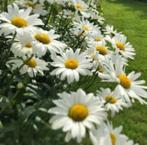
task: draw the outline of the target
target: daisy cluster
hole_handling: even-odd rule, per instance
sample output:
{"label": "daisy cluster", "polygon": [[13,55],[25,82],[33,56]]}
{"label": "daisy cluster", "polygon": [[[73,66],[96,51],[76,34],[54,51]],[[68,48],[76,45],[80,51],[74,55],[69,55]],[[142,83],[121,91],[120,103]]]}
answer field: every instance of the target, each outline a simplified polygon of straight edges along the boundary
{"label": "daisy cluster", "polygon": [[[38,97],[29,101],[29,105],[34,105],[39,102],[41,98],[41,94],[37,93],[41,90],[43,96],[44,87],[49,94],[55,94],[55,99],[45,99],[48,101],[53,102],[54,107],[48,106],[44,107],[40,106],[39,110],[51,115],[52,115],[49,122],[53,130],[61,129],[65,134],[65,141],[69,141],[73,139],[80,143],[84,137],[89,136],[93,145],[138,145],[121,133],[123,127],[115,128],[114,129],[109,119],[122,110],[131,106],[136,100],[143,104],[146,104],[147,92],[147,87],[144,80],[138,80],[142,73],[137,73],[133,71],[129,73],[127,68],[129,60],[134,60],[135,55],[135,51],[133,47],[128,41],[126,36],[113,28],[115,27],[104,24],[104,19],[97,10],[97,4],[95,0],[19,0],[7,6],[7,11],[0,14],[0,36],[4,45],[7,47],[6,61],[2,61],[2,66],[4,62],[8,71],[8,77],[7,75],[4,69],[5,67],[0,67],[1,71],[0,75],[6,77],[4,78],[10,77],[10,83],[8,83],[9,91],[13,89],[11,94],[13,103],[21,95],[25,94],[34,88]],[[102,84],[112,84],[113,88],[98,88],[95,94],[88,91],[89,86],[95,83],[94,80],[98,80]],[[26,101],[23,99],[17,103],[21,102],[22,108],[28,107],[28,100]],[[16,84],[18,91],[11,87],[10,86]],[[3,94],[3,95],[7,96],[8,87]],[[37,121],[41,121],[41,117],[37,117]],[[76,83],[78,86],[75,90]],[[92,84],[90,81],[92,77]],[[33,84],[37,84],[37,87]]]}

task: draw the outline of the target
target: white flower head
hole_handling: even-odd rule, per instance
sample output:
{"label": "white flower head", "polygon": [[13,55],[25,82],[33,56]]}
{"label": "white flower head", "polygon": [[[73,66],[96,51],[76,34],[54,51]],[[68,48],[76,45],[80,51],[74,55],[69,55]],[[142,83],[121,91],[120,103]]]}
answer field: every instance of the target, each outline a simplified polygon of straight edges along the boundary
{"label": "white flower head", "polygon": [[88,12],[87,14],[88,6],[83,0],[72,0],[74,6],[77,11],[81,13],[84,17],[89,17],[89,16]]}
{"label": "white flower head", "polygon": [[35,57],[31,57],[25,60],[15,58],[15,59],[8,61],[8,65],[10,65],[11,66],[12,64],[12,70],[20,69],[19,70],[20,74],[22,74],[29,73],[27,74],[31,77],[35,77],[37,74],[38,73],[42,75],[44,75],[44,72],[42,71],[46,71],[50,69],[47,67],[48,63],[41,59]]}
{"label": "white flower head", "polygon": [[118,55],[113,55],[109,58],[108,56],[103,63],[102,61],[104,70],[102,73],[99,73],[99,77],[103,79],[103,81],[108,82],[115,82],[118,84],[117,87],[118,91],[120,92],[121,96],[123,96],[127,103],[130,103],[137,99],[140,103],[146,103],[144,99],[146,99],[147,97],[147,90],[146,92],[147,87],[145,85],[144,87],[145,81],[143,80],[138,80],[138,79],[141,75],[141,73],[135,73],[134,71],[130,73],[127,75],[125,72],[126,61],[125,60],[122,56]]}
{"label": "white flower head", "polygon": [[100,62],[104,60],[105,58],[105,57],[109,56],[109,55],[111,52],[106,44],[106,43],[103,39],[103,41],[94,42],[94,41],[89,42],[87,50],[88,55],[92,58],[92,59],[97,60]]}
{"label": "white flower head", "polygon": [[122,96],[121,98],[120,91],[119,93],[118,89],[116,89],[113,91],[111,91],[108,87],[107,89],[101,88],[100,91],[97,92],[97,96],[103,103],[107,111],[111,111],[111,115],[113,116],[121,110],[123,110],[124,107],[127,107],[127,105],[124,100]]}
{"label": "white flower head", "polygon": [[122,126],[121,126],[117,128],[113,128],[112,124],[108,123],[106,124],[101,125],[101,127],[97,129],[92,131],[90,134],[91,139],[93,143],[93,145],[136,145],[138,144],[134,144],[133,141],[130,141],[127,136],[126,136],[121,133],[122,129]]}
{"label": "white flower head", "polygon": [[127,37],[122,34],[117,33],[112,39],[112,44],[113,46],[123,57],[131,59],[134,59],[135,53],[135,51],[131,44],[128,42],[127,41]]}
{"label": "white flower head", "polygon": [[95,42],[99,42],[104,40],[104,36],[103,36],[101,31],[98,29],[96,30],[91,32],[86,39],[87,43],[90,43],[88,42],[93,43],[91,41]]}
{"label": "white flower head", "polygon": [[114,29],[114,26],[106,25],[105,30],[105,34],[107,34],[111,36],[112,35],[113,35],[117,34],[117,30]]}
{"label": "white flower head", "polygon": [[32,13],[36,14],[43,15],[47,14],[47,12],[44,8],[44,7],[43,3],[38,3],[38,1],[34,0],[22,0],[20,1],[19,1],[14,2],[20,6],[20,7],[25,8],[31,8],[32,9]]}
{"label": "white flower head", "polygon": [[26,29],[26,28],[31,30],[31,29],[35,27],[33,26],[43,25],[43,23],[38,17],[40,16],[36,14],[32,15],[30,15],[32,10],[31,8],[25,9],[27,10],[21,9],[20,10],[16,4],[12,4],[14,5],[9,5],[8,8],[8,12],[5,12],[1,13],[0,18],[1,22],[2,20],[3,22],[1,25],[0,23],[1,33],[7,34],[14,33],[17,31],[24,29]]}
{"label": "white flower head", "polygon": [[56,107],[50,109],[49,112],[50,113],[54,114],[55,115],[51,118],[50,123],[52,123],[52,128],[54,129],[58,129],[62,128],[63,132],[66,132],[66,136],[65,140],[68,141],[72,138],[77,139],[78,143],[79,142],[85,137],[86,133],[86,129],[88,129],[88,131],[94,128],[95,125],[100,125],[106,117],[106,114],[104,108],[103,109],[100,103],[94,96],[92,93],[88,94],[87,94],[81,89],[80,89],[76,91],[78,92],[72,92],[69,94],[65,92],[59,94],[60,99],[53,101],[56,106]]}
{"label": "white flower head", "polygon": [[23,30],[21,31],[20,31],[17,33],[15,41],[12,45],[11,50],[16,57],[19,56],[19,57],[23,57],[25,58],[26,56],[30,57],[33,53],[33,39],[32,35],[30,31]]}
{"label": "white flower head", "polygon": [[75,81],[79,81],[80,74],[81,75],[85,75],[83,76],[90,75],[91,75],[91,71],[90,70],[92,66],[91,60],[87,58],[87,56],[85,52],[80,53],[80,49],[77,49],[75,52],[71,49],[67,50],[66,51],[66,52],[61,53],[61,56],[57,55],[52,58],[53,60],[54,61],[50,64],[55,67],[57,67],[50,73],[53,75],[60,76],[61,81],[62,80],[66,80],[64,79],[67,78],[68,83],[71,83]]}
{"label": "white flower head", "polygon": [[66,44],[57,40],[60,36],[54,33],[56,32],[54,30],[46,31],[42,29],[37,29],[34,31],[34,35],[33,35],[35,42],[34,40],[35,50],[34,50],[38,55],[42,55],[41,56],[46,54],[47,50],[48,50],[52,53],[59,53],[63,51],[65,49],[66,45]]}
{"label": "white flower head", "polygon": [[74,26],[71,30],[72,33],[78,36],[81,35],[87,36],[94,31],[98,29],[99,31],[99,28],[92,23],[91,23],[87,20],[77,20],[79,21],[75,21],[73,22]]}

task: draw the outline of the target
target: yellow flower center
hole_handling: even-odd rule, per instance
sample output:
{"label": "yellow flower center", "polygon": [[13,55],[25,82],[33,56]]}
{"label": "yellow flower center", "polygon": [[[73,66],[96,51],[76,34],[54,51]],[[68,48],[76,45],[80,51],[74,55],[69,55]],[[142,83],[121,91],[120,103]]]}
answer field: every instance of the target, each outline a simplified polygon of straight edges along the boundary
{"label": "yellow flower center", "polygon": [[124,44],[120,42],[116,42],[116,44],[117,48],[121,50],[125,50],[125,45]]}
{"label": "yellow flower center", "polygon": [[88,109],[85,105],[81,104],[77,104],[73,105],[69,110],[69,114],[67,115],[75,121],[82,121],[87,117],[89,113]]}
{"label": "yellow flower center", "polygon": [[26,7],[28,7],[35,8],[35,4],[33,2],[29,1],[25,3]]}
{"label": "yellow flower center", "polygon": [[90,27],[87,25],[83,25],[82,27],[83,31],[87,31],[86,32],[90,30]]}
{"label": "yellow flower center", "polygon": [[102,66],[98,66],[97,69],[98,72],[103,73],[104,72],[104,68]]}
{"label": "yellow flower center", "polygon": [[118,74],[119,81],[120,79],[120,83],[125,89],[129,89],[131,86],[131,80],[124,74],[120,74],[119,76]]}
{"label": "yellow flower center", "polygon": [[95,41],[97,41],[97,42],[102,40],[102,38],[98,37],[97,38],[96,36]]}
{"label": "yellow flower center", "polygon": [[44,33],[39,33],[35,35],[35,39],[40,42],[44,44],[48,44],[52,41],[50,37],[49,38],[48,34]]}
{"label": "yellow flower center", "polygon": [[67,59],[65,62],[65,67],[71,69],[76,69],[77,68],[79,64],[78,65],[78,60],[74,59]]}
{"label": "yellow flower center", "polygon": [[11,24],[16,25],[14,26],[21,28],[29,26],[28,25],[28,23],[24,18],[17,16],[13,17],[11,20]]}
{"label": "yellow flower center", "polygon": [[25,64],[32,68],[35,68],[37,66],[37,62],[36,62],[35,58],[31,58],[31,59],[26,61]]}
{"label": "yellow flower center", "polygon": [[29,43],[25,45],[25,47],[30,48],[32,48],[32,44],[30,43]]}
{"label": "yellow flower center", "polygon": [[76,9],[80,11],[83,9],[82,5],[80,3],[76,3],[75,6]]}
{"label": "yellow flower center", "polygon": [[106,96],[105,98],[106,102],[110,102],[111,104],[115,104],[117,101],[117,99],[113,96],[109,95],[111,96]]}
{"label": "yellow flower center", "polygon": [[96,50],[100,52],[99,53],[103,55],[107,55],[108,53],[108,48],[105,46],[96,46]]}
{"label": "yellow flower center", "polygon": [[111,139],[112,145],[116,145],[117,137],[114,135],[116,134],[110,133],[110,137]]}

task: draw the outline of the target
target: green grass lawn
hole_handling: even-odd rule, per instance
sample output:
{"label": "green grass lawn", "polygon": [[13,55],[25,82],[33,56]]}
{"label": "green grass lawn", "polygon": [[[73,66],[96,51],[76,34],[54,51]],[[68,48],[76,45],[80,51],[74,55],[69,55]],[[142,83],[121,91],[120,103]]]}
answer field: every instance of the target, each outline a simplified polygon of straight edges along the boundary
{"label": "green grass lawn", "polygon": [[[134,61],[130,62],[129,69],[130,71],[133,70],[137,71],[142,72],[142,78],[146,80],[147,82],[147,4],[145,3],[133,0],[103,0],[102,5],[103,10],[105,19],[106,18],[107,23],[115,26],[115,27],[118,31],[122,31],[124,34],[128,36],[128,40],[132,43],[136,50],[137,56],[136,54],[136,58]],[[118,115],[114,118],[114,122],[116,126],[122,124],[124,127],[124,133],[126,134],[135,141],[139,143],[141,145],[147,145],[147,106],[136,103],[133,107],[128,110],[125,110]]]}

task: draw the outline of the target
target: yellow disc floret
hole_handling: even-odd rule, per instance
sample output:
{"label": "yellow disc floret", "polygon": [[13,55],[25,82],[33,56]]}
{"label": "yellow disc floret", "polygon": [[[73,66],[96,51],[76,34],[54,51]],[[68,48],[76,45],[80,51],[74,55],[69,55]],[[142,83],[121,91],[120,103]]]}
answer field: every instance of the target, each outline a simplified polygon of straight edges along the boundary
{"label": "yellow disc floret", "polygon": [[112,145],[116,145],[117,138],[115,134],[111,133],[110,132],[110,136],[112,144]]}
{"label": "yellow disc floret", "polygon": [[74,59],[67,59],[65,62],[65,67],[69,69],[76,69],[78,66],[79,65],[78,60]]}
{"label": "yellow disc floret", "polygon": [[51,39],[48,34],[44,33],[39,33],[35,35],[35,39],[40,42],[44,44],[49,44],[51,41]]}
{"label": "yellow disc floret", "polygon": [[82,11],[83,8],[81,4],[80,3],[76,3],[75,6],[76,9],[80,11]]}
{"label": "yellow disc floret", "polygon": [[86,117],[87,117],[89,113],[88,109],[85,105],[81,104],[77,104],[73,105],[69,110],[69,114],[67,115],[75,121],[84,121],[82,120],[86,119]]}
{"label": "yellow disc floret", "polygon": [[106,102],[113,104],[114,104],[118,101],[117,100],[114,96],[108,95],[110,96],[106,96],[105,98]]}
{"label": "yellow disc floret", "polygon": [[102,40],[102,38],[98,37],[97,38],[96,36],[95,41],[97,41],[97,42]]}
{"label": "yellow disc floret", "polygon": [[27,48],[32,48],[32,44],[30,43],[29,43],[24,46]]}
{"label": "yellow disc floret", "polygon": [[36,4],[30,1],[26,2],[25,5],[26,7],[30,7],[34,9]]}
{"label": "yellow disc floret", "polygon": [[36,58],[32,58],[28,60],[24,63],[27,65],[32,68],[35,68],[37,65],[37,63],[35,59]]}
{"label": "yellow disc floret", "polygon": [[117,48],[121,50],[125,50],[125,45],[121,42],[116,42],[116,44]]}
{"label": "yellow disc floret", "polygon": [[118,77],[120,81],[121,87],[122,85],[125,89],[129,89],[131,86],[131,81],[125,74],[121,74],[119,75],[118,76]]}
{"label": "yellow disc floret", "polygon": [[23,18],[19,16],[16,16],[11,19],[11,24],[12,24],[17,27],[21,28],[26,27],[28,26],[28,22]]}
{"label": "yellow disc floret", "polygon": [[90,29],[91,28],[87,25],[83,25],[82,28],[83,31],[88,32]]}
{"label": "yellow disc floret", "polygon": [[100,52],[99,53],[103,55],[107,55],[108,53],[108,48],[105,46],[98,46],[100,45],[96,46],[96,50]]}

